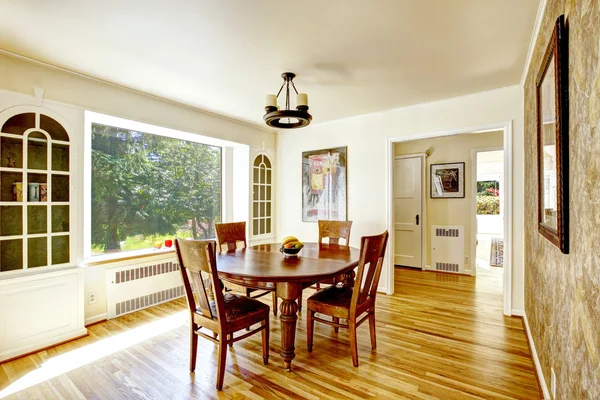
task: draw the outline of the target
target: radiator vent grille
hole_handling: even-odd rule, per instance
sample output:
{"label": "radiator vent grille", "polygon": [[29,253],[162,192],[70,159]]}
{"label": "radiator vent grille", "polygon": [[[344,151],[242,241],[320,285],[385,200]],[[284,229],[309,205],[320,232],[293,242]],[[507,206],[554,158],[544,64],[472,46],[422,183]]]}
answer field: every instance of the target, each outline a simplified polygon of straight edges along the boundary
{"label": "radiator vent grille", "polygon": [[[122,315],[148,307],[157,304],[161,303],[180,297],[184,296],[184,286],[179,286],[173,288],[153,293],[135,298],[120,302],[115,305],[116,316]],[[167,264],[173,264],[172,262]]]}
{"label": "radiator vent grille", "polygon": [[460,234],[459,229],[447,229],[437,228],[436,231],[436,236],[439,237],[460,237],[459,232]]}
{"label": "radiator vent grille", "polygon": [[436,270],[442,271],[455,272],[459,272],[459,264],[453,263],[437,262],[436,265]]}
{"label": "radiator vent grille", "polygon": [[168,262],[151,265],[148,265],[139,267],[117,272],[115,278],[115,284],[118,284],[162,274],[168,273],[179,270],[179,264],[175,262]]}

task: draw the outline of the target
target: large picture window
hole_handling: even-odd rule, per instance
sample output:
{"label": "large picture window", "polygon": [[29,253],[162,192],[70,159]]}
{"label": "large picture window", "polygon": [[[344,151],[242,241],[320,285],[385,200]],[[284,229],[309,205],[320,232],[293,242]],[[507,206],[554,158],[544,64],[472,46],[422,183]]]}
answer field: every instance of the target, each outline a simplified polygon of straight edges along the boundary
{"label": "large picture window", "polygon": [[176,235],[182,237],[200,239],[215,238],[214,225],[221,221],[222,177],[222,154],[221,147],[96,123],[92,123],[91,188],[91,254],[96,255],[108,252],[130,251],[163,246]]}

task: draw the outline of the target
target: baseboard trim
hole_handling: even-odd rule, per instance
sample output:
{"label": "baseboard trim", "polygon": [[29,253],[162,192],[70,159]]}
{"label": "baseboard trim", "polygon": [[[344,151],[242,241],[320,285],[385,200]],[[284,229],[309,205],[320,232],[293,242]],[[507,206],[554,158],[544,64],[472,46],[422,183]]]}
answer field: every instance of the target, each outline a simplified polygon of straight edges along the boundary
{"label": "baseboard trim", "polygon": [[93,324],[103,321],[107,320],[107,313],[102,313],[97,315],[96,315],[85,319],[85,325],[86,327]]}
{"label": "baseboard trim", "polygon": [[533,360],[539,385],[542,391],[545,400],[552,400],[548,389],[546,383],[541,366],[534,342],[531,333],[526,314],[522,311],[522,317],[524,328],[525,326],[526,335],[530,350],[532,359]]}
{"label": "baseboard trim", "polygon": [[511,312],[511,316],[524,317],[524,315],[525,315],[523,310],[516,309],[512,309]]}

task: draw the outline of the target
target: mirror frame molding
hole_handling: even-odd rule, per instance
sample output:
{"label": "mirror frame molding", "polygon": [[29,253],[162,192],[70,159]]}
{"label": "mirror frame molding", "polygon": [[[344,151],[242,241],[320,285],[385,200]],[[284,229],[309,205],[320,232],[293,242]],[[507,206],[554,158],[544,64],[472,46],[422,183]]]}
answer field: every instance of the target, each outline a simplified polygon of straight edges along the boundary
{"label": "mirror frame molding", "polygon": [[[569,108],[568,51],[568,34],[564,15],[560,15],[556,21],[553,32],[546,49],[538,75],[536,83],[537,148],[538,186],[538,232],[557,247],[565,254],[569,254],[569,148],[568,144],[569,134]],[[557,226],[556,230],[543,223],[543,174],[542,170],[543,162],[543,144],[540,87],[550,64],[553,55],[554,56],[555,78],[556,135],[557,185]]]}

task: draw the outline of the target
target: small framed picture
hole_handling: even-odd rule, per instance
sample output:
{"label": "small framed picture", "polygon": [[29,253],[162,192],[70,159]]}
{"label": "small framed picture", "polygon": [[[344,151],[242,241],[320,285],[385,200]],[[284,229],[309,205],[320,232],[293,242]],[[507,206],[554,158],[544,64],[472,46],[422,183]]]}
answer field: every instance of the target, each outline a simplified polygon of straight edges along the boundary
{"label": "small framed picture", "polygon": [[431,166],[431,175],[430,196],[432,199],[439,198],[465,198],[464,185],[464,162],[458,162],[456,163],[432,164]]}

